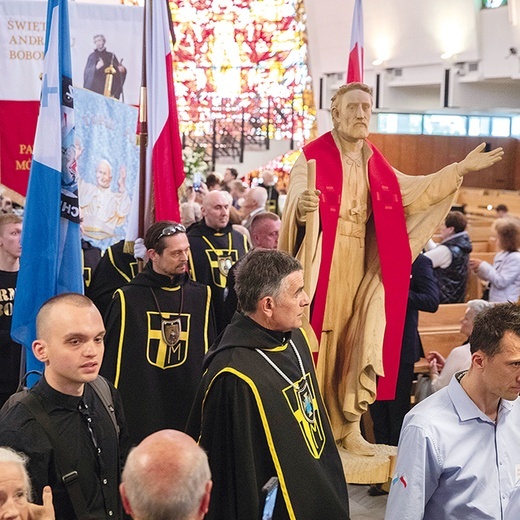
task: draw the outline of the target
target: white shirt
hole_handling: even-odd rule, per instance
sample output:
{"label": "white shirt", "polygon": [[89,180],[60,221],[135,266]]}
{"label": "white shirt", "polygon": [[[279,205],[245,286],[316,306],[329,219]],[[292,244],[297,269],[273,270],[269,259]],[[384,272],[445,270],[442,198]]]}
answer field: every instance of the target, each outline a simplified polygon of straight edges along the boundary
{"label": "white shirt", "polygon": [[471,357],[470,344],[467,343],[463,345],[455,348],[454,347],[446,359],[440,375],[430,375],[431,385],[433,392],[435,392],[447,386],[450,382],[454,374],[464,370],[468,370],[471,364]]}
{"label": "white shirt", "polygon": [[426,252],[424,253],[432,262],[434,268],[440,267],[444,269],[450,266],[452,261],[452,254],[450,250],[447,246],[441,244],[437,244],[430,239],[426,247]]}
{"label": "white shirt", "polygon": [[515,488],[511,493],[509,503],[505,511],[504,520],[520,520],[520,481]]}
{"label": "white shirt", "polygon": [[510,493],[515,486],[516,471],[520,464],[520,407],[517,400],[513,402],[502,400],[500,404],[496,424],[477,407],[454,376],[448,387],[442,389],[414,407],[405,418],[399,442],[397,461],[387,505],[385,520],[452,520],[456,519],[473,520],[501,520],[508,505]]}
{"label": "white shirt", "polygon": [[444,244],[468,232],[464,231],[454,234],[445,239],[439,244],[430,239],[425,247],[426,251],[424,254],[431,260],[434,268],[438,267],[443,269],[447,268],[452,264],[453,256],[451,250]]}

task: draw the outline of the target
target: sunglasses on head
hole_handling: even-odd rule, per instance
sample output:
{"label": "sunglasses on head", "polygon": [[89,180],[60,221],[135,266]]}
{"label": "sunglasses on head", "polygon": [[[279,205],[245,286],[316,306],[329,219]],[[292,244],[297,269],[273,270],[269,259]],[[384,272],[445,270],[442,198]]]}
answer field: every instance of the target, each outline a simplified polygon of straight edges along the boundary
{"label": "sunglasses on head", "polygon": [[172,236],[178,233],[186,233],[186,227],[181,224],[176,224],[165,227],[164,229],[163,229],[155,241],[155,246],[159,241],[160,239],[166,236]]}

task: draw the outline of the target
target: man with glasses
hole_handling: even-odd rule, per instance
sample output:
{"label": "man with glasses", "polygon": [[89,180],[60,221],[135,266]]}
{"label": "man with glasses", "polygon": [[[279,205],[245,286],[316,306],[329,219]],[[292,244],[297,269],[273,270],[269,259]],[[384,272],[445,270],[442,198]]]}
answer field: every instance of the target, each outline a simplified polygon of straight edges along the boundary
{"label": "man with glasses", "polygon": [[161,221],[151,225],[145,235],[144,241],[149,260],[143,271],[129,283],[116,291],[104,317],[107,329],[106,352],[102,372],[120,391],[132,441],[136,444],[150,434],[163,429],[183,429],[202,373],[202,359],[215,337],[211,299],[211,289],[190,279],[187,272],[187,266],[190,247],[184,226],[170,221]]}
{"label": "man with glasses", "polygon": [[221,191],[215,191],[207,194],[204,198],[202,208],[203,220],[191,227],[188,236],[190,248],[190,273],[194,280],[210,286],[212,290],[212,298],[215,314],[216,325],[218,334],[227,324],[227,315],[224,308],[224,296],[229,270],[248,250],[248,244],[246,236],[235,230],[229,222],[229,214],[231,203],[229,194]]}

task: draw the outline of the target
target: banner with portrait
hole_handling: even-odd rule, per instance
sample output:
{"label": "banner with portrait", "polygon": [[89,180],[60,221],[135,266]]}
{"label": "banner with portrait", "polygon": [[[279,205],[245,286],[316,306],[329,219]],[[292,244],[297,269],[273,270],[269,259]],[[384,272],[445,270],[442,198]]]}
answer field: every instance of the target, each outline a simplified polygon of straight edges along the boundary
{"label": "banner with portrait", "polygon": [[[0,67],[3,79],[0,83],[0,182],[24,196],[26,192],[39,104],[43,63],[47,2],[35,0],[0,0]],[[138,105],[142,62],[142,38],[143,8],[131,6],[94,4],[69,2],[72,67],[74,88],[87,86],[95,91],[104,90],[107,68],[115,69],[111,83],[113,96],[126,104]]]}
{"label": "banner with portrait", "polygon": [[80,212],[83,238],[102,250],[125,238],[127,219],[131,204],[131,200],[138,177],[139,167],[139,149],[136,143],[136,134],[138,109],[85,89],[75,88],[76,148]]}

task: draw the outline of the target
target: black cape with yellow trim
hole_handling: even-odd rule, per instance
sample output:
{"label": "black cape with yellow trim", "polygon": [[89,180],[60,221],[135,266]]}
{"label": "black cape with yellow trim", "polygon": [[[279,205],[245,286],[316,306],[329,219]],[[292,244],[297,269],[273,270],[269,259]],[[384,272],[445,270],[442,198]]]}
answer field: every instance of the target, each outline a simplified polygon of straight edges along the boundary
{"label": "black cape with yellow trim", "polygon": [[189,267],[192,278],[199,282],[210,286],[212,290],[212,299],[214,308],[217,331],[219,334],[225,327],[229,321],[224,308],[224,296],[227,283],[227,273],[232,265],[248,251],[248,244],[246,236],[232,228],[231,223],[218,231],[206,225],[204,219],[190,228],[187,234],[190,245]]}
{"label": "black cape with yellow trim", "polygon": [[123,240],[109,247],[99,261],[93,272],[90,282],[86,289],[85,293],[94,303],[102,315],[104,316],[114,293],[117,289],[127,284],[135,277],[138,272],[137,262],[133,255],[124,252],[124,240]]}
{"label": "black cape with yellow trim", "polygon": [[[165,428],[184,429],[202,374],[202,364],[204,356],[215,337],[214,323],[211,305],[211,291],[209,287],[192,281],[186,274],[170,278],[154,272],[149,262],[142,273],[138,274],[129,284],[117,290],[106,314],[105,321],[107,333],[105,339],[105,353],[101,373],[118,387],[122,400],[131,440],[137,443],[151,433]],[[152,288],[157,299],[157,304],[152,294]]]}
{"label": "black cape with yellow trim", "polygon": [[343,520],[349,518],[348,494],[341,462],[318,387],[308,344],[302,330],[294,330],[291,338],[302,358],[308,390],[302,400],[297,398],[297,392],[254,348],[261,349],[290,379],[302,386],[303,378],[296,355],[288,343],[288,336],[264,329],[244,315],[236,313],[230,324],[209,351],[204,364],[207,369],[197,395],[188,424],[187,431],[207,451],[212,472],[213,488],[207,520],[260,520],[263,504],[262,487],[273,475],[278,477],[280,485],[273,518],[277,520],[286,519],[309,520]]}

